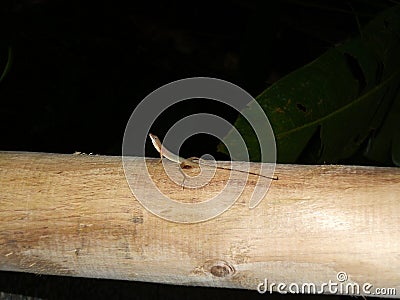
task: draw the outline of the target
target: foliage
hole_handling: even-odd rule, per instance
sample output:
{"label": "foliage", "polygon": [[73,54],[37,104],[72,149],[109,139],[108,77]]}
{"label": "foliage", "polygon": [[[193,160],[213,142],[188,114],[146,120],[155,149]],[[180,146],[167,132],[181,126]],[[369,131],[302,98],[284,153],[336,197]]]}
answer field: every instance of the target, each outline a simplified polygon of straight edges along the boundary
{"label": "foliage", "polygon": [[[278,158],[278,162],[333,163],[342,162],[357,154],[361,154],[370,160],[383,164],[400,164],[400,96],[399,92],[400,82],[400,4],[378,15],[361,31],[360,36],[329,50],[317,59],[283,78],[265,90],[257,99],[268,116],[276,136]],[[234,125],[246,139],[252,161],[260,160],[258,144],[253,131],[243,118],[239,117]],[[229,133],[225,140],[231,138]]]}

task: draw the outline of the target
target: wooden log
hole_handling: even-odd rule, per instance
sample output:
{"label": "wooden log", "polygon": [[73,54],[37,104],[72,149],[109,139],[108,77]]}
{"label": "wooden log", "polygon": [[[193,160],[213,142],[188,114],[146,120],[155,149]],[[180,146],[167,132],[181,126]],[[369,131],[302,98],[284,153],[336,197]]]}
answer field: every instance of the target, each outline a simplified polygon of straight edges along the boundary
{"label": "wooden log", "polygon": [[[249,180],[242,195],[229,210],[211,220],[194,224],[180,224],[164,220],[147,211],[134,197],[126,181],[120,157],[31,153],[0,152],[0,270],[85,277],[133,280],[197,286],[208,286],[266,290],[266,288],[289,292],[306,283],[313,283],[319,292],[323,284],[325,294],[329,292],[324,283],[338,283],[338,293],[346,294],[345,286],[359,284],[362,293],[363,283],[371,283],[370,292],[375,293],[377,288],[395,288],[400,295],[400,169],[371,167],[325,165],[321,166],[277,165],[275,174],[279,176],[279,180],[273,181],[269,191],[258,207],[249,210],[248,201],[256,180]],[[160,189],[179,200],[190,202],[212,194],[224,186],[229,172],[218,170],[211,183],[203,188],[184,190],[167,178],[158,160],[148,159],[149,172]],[[340,283],[337,278],[338,274],[348,278]],[[138,181],[138,187],[144,189],[154,188],[143,185]]]}

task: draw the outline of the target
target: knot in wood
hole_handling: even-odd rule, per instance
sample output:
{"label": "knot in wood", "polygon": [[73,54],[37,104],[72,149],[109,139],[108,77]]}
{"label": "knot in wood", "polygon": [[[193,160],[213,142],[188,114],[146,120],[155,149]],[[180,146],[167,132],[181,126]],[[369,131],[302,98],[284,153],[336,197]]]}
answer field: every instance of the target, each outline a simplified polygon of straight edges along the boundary
{"label": "knot in wood", "polygon": [[213,265],[210,269],[211,274],[217,277],[225,277],[233,275],[235,272],[235,270],[233,266],[229,264],[225,261],[219,261],[217,264]]}

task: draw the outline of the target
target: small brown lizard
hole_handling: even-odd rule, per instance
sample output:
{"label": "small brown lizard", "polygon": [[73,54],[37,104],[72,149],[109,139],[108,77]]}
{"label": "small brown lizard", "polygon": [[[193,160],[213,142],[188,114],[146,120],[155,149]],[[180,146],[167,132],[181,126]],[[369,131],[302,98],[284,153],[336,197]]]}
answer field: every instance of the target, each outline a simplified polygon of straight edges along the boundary
{"label": "small brown lizard", "polygon": [[[200,159],[196,157],[192,157],[187,159],[181,157],[173,153],[163,146],[160,140],[157,136],[150,133],[149,136],[155,149],[160,153],[160,158],[164,157],[170,161],[178,163],[180,166],[180,170],[183,175],[185,180],[186,176],[181,169],[188,169],[196,167],[199,167],[199,161]],[[273,180],[278,180],[278,177],[271,177],[252,172],[239,170],[216,166],[217,169],[220,169],[232,171],[258,176]]]}

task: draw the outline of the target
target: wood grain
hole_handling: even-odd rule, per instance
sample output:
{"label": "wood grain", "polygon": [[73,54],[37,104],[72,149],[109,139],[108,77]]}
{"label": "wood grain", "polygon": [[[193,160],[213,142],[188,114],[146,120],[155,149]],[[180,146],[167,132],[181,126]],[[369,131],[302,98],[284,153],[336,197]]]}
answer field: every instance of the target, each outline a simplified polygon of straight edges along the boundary
{"label": "wood grain", "polygon": [[[397,288],[397,298],[400,293],[400,169],[352,166],[330,166],[277,165],[275,174],[280,178],[273,182],[265,198],[255,209],[248,209],[249,198],[256,180],[250,178],[242,195],[229,210],[212,220],[194,224],[182,224],[166,221],[147,211],[134,197],[127,183],[120,157],[31,153],[0,152],[0,270],[72,276],[134,280],[187,285],[256,289],[258,284],[267,279],[269,283],[313,283],[318,286],[329,281],[337,282],[337,272],[346,272],[348,279],[345,283],[372,283],[371,292],[376,288]],[[229,172],[218,170],[211,183],[201,189],[183,189],[167,178],[162,166],[154,159],[147,159],[149,171],[156,185],[165,193],[178,201],[187,202],[198,201],[218,192],[226,182]],[[152,187],[137,181],[138,188],[148,189]]]}

